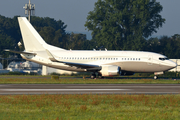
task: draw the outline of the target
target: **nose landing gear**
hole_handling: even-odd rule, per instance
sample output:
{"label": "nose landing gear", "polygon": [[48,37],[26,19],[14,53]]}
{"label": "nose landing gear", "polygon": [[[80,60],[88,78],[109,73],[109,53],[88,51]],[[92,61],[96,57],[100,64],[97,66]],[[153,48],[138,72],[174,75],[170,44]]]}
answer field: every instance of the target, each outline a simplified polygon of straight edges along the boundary
{"label": "nose landing gear", "polygon": [[155,72],[154,75],[154,80],[157,80],[158,79],[158,75],[161,75],[165,73],[163,72]]}
{"label": "nose landing gear", "polygon": [[157,80],[158,78],[159,77],[155,75],[154,78],[154,80]]}

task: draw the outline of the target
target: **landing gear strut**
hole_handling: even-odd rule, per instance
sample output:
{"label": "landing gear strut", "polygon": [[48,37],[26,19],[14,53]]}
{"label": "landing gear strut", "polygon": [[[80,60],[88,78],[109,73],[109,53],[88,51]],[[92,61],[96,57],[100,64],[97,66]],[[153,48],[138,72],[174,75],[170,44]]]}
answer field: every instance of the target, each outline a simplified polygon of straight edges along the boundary
{"label": "landing gear strut", "polygon": [[94,73],[92,74],[91,74],[90,78],[93,79],[97,78],[96,77],[96,74]]}
{"label": "landing gear strut", "polygon": [[[96,73],[92,73],[90,77],[91,79],[95,79],[96,77]],[[104,78],[103,77],[101,73],[98,73],[98,78],[100,79]]]}
{"label": "landing gear strut", "polygon": [[103,77],[101,73],[98,73],[98,78],[100,79],[104,78]]}

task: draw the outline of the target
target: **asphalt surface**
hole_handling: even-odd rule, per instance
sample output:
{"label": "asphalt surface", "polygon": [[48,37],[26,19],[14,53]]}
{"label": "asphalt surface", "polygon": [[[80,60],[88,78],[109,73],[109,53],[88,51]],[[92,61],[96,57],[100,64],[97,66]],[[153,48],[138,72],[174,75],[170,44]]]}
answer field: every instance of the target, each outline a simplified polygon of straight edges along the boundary
{"label": "asphalt surface", "polygon": [[5,95],[12,94],[10,95],[23,94],[146,94],[150,95],[159,94],[180,94],[180,85],[176,84],[0,84],[0,95]]}
{"label": "asphalt surface", "polygon": [[[34,79],[35,78],[40,79],[38,78],[51,79],[51,76],[20,76],[22,75],[18,76],[19,75],[15,76],[0,76],[0,78],[18,78],[23,79],[30,78]],[[121,77],[103,77],[106,79],[153,79],[153,77],[125,77],[119,76]],[[171,78],[165,77],[160,77],[157,79],[171,80],[175,80],[173,79],[180,80],[180,77],[169,77]],[[72,77],[63,77],[63,76],[59,78],[64,79],[70,79],[68,78],[73,79],[82,79],[83,77],[76,76]],[[90,77],[86,77],[86,79],[92,79]]]}

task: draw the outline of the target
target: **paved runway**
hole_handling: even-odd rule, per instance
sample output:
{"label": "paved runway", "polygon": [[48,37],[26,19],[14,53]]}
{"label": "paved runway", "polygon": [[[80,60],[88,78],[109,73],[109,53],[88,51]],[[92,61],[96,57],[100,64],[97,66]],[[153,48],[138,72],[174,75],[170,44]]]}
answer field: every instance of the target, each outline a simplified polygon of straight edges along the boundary
{"label": "paved runway", "polygon": [[[45,79],[51,79],[51,76],[23,76],[19,75],[21,76],[0,76],[0,78],[17,78],[24,79],[28,78],[37,79],[35,78],[40,79],[42,79],[40,78]],[[117,77],[105,77],[105,79],[153,79],[153,77],[126,77],[118,76],[120,77],[115,76]],[[83,77],[76,76],[72,77],[62,76],[59,78],[64,79],[82,79]],[[173,79],[180,80],[180,78],[178,77],[169,77],[171,78],[165,77],[160,77],[157,79],[171,80],[175,80]],[[86,77],[86,79],[90,79],[90,77]]]}
{"label": "paved runway", "polygon": [[10,95],[21,94],[179,94],[180,92],[180,85],[176,84],[0,84],[0,94],[3,95],[12,94]]}

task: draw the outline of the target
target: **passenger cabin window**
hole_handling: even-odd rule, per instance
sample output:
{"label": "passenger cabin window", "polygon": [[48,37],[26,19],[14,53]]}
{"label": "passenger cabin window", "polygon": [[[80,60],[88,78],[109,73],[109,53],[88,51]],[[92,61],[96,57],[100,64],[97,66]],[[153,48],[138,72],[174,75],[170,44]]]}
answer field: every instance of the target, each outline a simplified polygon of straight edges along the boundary
{"label": "passenger cabin window", "polygon": [[158,59],[163,61],[166,60],[170,60],[167,58],[160,58]]}

